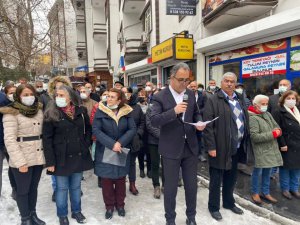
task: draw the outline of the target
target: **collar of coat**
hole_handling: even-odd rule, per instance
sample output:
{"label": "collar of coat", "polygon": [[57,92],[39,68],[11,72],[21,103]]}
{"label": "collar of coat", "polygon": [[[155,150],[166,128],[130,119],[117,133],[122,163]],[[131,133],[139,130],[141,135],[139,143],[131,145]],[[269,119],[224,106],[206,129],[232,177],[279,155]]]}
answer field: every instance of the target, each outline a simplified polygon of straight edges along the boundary
{"label": "collar of coat", "polygon": [[[19,110],[9,106],[4,106],[6,107],[0,107],[0,113],[3,114],[11,114],[15,116],[19,114]],[[40,102],[39,104],[39,109],[42,109],[43,107],[43,106]]]}
{"label": "collar of coat", "polygon": [[133,110],[130,106],[126,104],[121,108],[119,110],[117,116],[112,110],[107,107],[101,102],[99,104],[99,110],[100,110],[106,114],[110,117],[118,124],[119,121],[121,117],[128,115],[129,113],[133,111]]}

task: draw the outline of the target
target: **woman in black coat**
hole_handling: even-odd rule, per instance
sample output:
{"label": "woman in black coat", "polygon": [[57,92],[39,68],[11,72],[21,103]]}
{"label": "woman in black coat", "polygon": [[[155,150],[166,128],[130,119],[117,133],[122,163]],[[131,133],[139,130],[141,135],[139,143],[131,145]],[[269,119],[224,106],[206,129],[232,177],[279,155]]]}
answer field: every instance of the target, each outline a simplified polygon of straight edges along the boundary
{"label": "woman in black coat", "polygon": [[57,214],[61,225],[68,225],[68,192],[69,190],[72,213],[72,218],[76,219],[78,223],[84,223],[86,219],[81,212],[81,182],[84,171],[92,169],[93,165],[89,149],[91,142],[91,136],[92,132],[89,117],[86,108],[77,106],[79,105],[79,99],[76,93],[69,86],[61,86],[56,89],[53,98],[56,102],[50,102],[44,114],[43,135],[43,143],[48,173],[55,175],[57,181],[56,198]]}
{"label": "woman in black coat", "polygon": [[134,195],[136,195],[139,193],[135,185],[136,179],[136,159],[139,153],[140,148],[143,144],[142,138],[144,134],[145,126],[145,116],[139,104],[137,104],[139,101],[137,94],[137,93],[133,94],[133,92],[132,88],[128,87],[123,87],[122,90],[126,97],[128,104],[133,110],[130,114],[130,116],[134,119],[137,129],[137,131],[135,135],[131,144],[130,159],[130,163],[129,178],[130,184],[129,188],[130,192]]}
{"label": "woman in black coat", "polygon": [[292,195],[299,199],[300,199],[299,187],[300,169],[300,129],[300,114],[298,109],[296,106],[298,102],[298,94],[293,91],[288,91],[283,94],[279,100],[279,108],[273,112],[273,116],[276,121],[280,127],[282,131],[282,136],[278,140],[279,145],[281,152],[283,160],[283,166],[279,169],[281,192],[282,190],[282,195],[288,199],[292,199]]}

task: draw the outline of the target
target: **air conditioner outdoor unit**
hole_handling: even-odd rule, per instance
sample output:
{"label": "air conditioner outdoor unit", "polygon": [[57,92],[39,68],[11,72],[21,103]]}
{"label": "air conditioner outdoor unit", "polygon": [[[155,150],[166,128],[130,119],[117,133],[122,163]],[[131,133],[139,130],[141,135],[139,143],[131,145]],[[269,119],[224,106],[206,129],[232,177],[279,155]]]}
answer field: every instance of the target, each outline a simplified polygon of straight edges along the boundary
{"label": "air conditioner outdoor unit", "polygon": [[150,38],[148,33],[146,32],[142,32],[141,38],[141,42],[142,44],[146,44],[150,42]]}
{"label": "air conditioner outdoor unit", "polygon": [[123,33],[122,32],[118,32],[117,37],[117,43],[119,44],[123,43]]}

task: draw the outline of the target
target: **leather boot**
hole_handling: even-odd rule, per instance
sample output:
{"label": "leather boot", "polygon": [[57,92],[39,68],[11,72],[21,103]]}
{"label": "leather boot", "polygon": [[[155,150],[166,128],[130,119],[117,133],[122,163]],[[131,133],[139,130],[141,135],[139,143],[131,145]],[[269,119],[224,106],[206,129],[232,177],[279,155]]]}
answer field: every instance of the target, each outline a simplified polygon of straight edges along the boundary
{"label": "leather boot", "polygon": [[138,195],[139,192],[138,191],[135,185],[135,182],[130,182],[130,184],[129,188],[130,192],[134,195]]}
{"label": "leather boot", "polygon": [[33,225],[31,218],[31,216],[26,216],[28,217],[22,217],[21,220],[21,225]]}
{"label": "leather boot", "polygon": [[31,215],[32,225],[46,225],[46,223],[40,219],[38,217],[36,213],[37,212],[31,212]]}

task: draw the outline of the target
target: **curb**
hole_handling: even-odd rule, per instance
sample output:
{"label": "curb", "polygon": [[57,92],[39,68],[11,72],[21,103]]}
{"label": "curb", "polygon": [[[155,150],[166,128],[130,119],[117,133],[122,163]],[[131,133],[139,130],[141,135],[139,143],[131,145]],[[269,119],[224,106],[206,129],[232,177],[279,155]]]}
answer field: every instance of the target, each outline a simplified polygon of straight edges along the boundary
{"label": "curb", "polygon": [[[262,207],[256,205],[250,201],[243,198],[236,194],[234,194],[235,199],[238,204],[244,208],[249,210],[258,216],[261,217],[272,220],[273,221],[281,225],[296,225],[300,223],[279,215],[272,211]],[[210,187],[209,186],[209,180],[201,176],[197,175],[198,181],[198,182],[206,188]]]}

